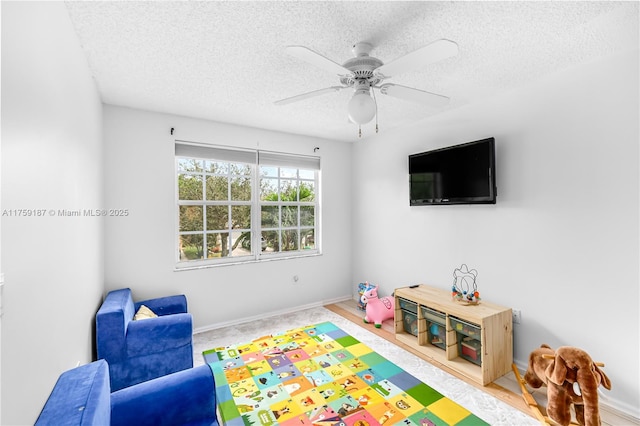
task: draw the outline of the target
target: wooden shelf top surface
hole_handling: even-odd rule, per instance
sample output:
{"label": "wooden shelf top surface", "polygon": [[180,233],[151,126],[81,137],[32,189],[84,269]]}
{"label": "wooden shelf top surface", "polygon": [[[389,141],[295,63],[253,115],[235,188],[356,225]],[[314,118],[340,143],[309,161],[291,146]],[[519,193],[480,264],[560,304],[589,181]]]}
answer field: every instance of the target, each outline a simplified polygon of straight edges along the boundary
{"label": "wooden shelf top surface", "polygon": [[395,289],[395,295],[418,303],[429,307],[458,317],[479,320],[509,311],[512,309],[506,307],[487,302],[481,299],[479,304],[472,305],[468,305],[452,300],[451,291],[422,284],[421,284],[414,288],[404,287]]}

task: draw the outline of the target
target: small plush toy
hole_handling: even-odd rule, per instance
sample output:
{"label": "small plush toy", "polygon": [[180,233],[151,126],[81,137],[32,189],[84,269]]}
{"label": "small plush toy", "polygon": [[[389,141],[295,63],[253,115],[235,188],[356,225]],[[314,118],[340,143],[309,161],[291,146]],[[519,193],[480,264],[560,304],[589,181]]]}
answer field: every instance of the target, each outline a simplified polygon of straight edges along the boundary
{"label": "small plush toy", "polygon": [[562,426],[569,425],[571,421],[571,404],[573,404],[576,415],[576,419],[580,425],[593,426],[602,425],[599,412],[597,387],[601,385],[610,390],[611,384],[608,378],[586,352],[578,348],[566,346],[560,347],[555,351],[544,343],[540,348],[535,350],[530,354],[528,368],[524,377],[527,384],[534,388],[538,388],[543,385],[547,385],[547,413],[550,418]]}
{"label": "small plush toy", "polygon": [[363,282],[365,283],[359,283],[358,287],[360,298],[358,302],[358,309],[362,311],[366,311],[366,300],[364,303],[362,300],[362,294],[366,291],[374,287],[375,286],[371,284],[367,281]]}
{"label": "small plush toy", "polygon": [[375,328],[380,328],[383,321],[394,317],[395,309],[395,302],[393,297],[388,297],[378,298],[378,294],[377,291],[378,287],[377,285],[372,288],[364,292],[361,297],[361,301],[366,304],[366,313],[363,321],[366,323],[374,322]]}

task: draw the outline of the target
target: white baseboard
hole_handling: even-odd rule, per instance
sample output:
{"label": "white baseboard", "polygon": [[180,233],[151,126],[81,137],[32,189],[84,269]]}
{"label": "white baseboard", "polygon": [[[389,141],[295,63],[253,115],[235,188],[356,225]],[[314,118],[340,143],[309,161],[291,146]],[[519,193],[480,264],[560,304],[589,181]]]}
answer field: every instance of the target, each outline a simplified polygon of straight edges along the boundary
{"label": "white baseboard", "polygon": [[270,317],[289,314],[303,310],[319,307],[352,299],[353,295],[345,295],[339,297],[290,308],[275,311],[271,311],[249,317],[245,317],[240,319],[211,324],[206,326],[195,328],[193,332],[195,334],[231,326],[235,326],[255,321],[263,320]]}
{"label": "white baseboard", "polygon": [[[602,422],[611,425],[619,425],[640,426],[640,414],[637,407],[628,406],[617,401],[602,401],[602,398],[600,401],[600,411]],[[631,412],[634,410],[637,411],[635,415]]]}

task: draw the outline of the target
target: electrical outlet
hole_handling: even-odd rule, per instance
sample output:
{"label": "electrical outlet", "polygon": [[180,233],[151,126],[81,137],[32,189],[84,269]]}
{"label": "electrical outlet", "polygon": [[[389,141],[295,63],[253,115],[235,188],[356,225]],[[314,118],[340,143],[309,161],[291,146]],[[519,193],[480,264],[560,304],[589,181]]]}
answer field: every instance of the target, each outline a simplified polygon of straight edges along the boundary
{"label": "electrical outlet", "polygon": [[522,323],[521,322],[521,311],[516,309],[513,309],[512,311],[512,315],[513,323],[518,324]]}

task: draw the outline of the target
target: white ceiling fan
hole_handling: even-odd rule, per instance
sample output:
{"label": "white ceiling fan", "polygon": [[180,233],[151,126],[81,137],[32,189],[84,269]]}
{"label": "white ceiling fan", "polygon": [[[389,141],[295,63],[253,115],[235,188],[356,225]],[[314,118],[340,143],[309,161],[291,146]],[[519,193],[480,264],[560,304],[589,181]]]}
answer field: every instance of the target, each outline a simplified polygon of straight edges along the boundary
{"label": "white ceiling fan", "polygon": [[373,47],[370,43],[362,42],[355,44],[352,50],[355,56],[341,65],[304,46],[286,46],[286,52],[291,55],[337,75],[341,84],[313,91],[276,101],[275,105],[284,105],[317,96],[350,88],[354,90],[354,94],[348,105],[349,120],[359,125],[370,122],[376,114],[377,109],[375,99],[370,96],[373,90],[378,89],[381,94],[434,107],[442,107],[448,103],[448,97],[405,86],[382,82],[395,75],[415,69],[454,56],[458,53],[458,46],[455,42],[445,39],[440,39],[386,64],[379,59],[369,55]]}

